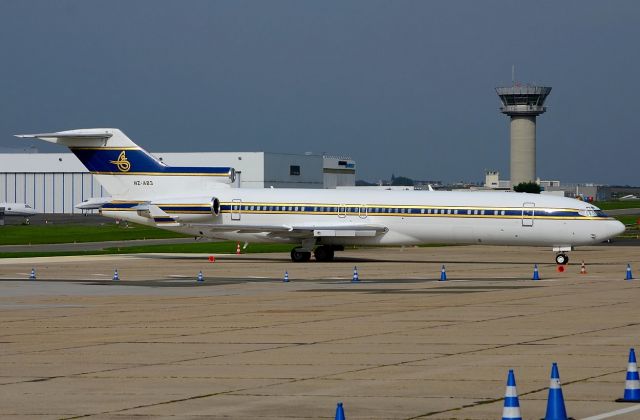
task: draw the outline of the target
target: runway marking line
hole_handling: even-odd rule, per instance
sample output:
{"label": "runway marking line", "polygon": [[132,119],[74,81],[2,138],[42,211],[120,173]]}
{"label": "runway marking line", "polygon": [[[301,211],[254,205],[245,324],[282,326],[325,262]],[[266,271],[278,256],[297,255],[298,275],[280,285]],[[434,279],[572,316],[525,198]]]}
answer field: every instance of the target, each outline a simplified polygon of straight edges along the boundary
{"label": "runway marking line", "polygon": [[640,410],[640,404],[638,404],[633,406],[609,412],[594,416],[582,419],[585,420],[599,420],[617,416],[620,415],[629,413]]}

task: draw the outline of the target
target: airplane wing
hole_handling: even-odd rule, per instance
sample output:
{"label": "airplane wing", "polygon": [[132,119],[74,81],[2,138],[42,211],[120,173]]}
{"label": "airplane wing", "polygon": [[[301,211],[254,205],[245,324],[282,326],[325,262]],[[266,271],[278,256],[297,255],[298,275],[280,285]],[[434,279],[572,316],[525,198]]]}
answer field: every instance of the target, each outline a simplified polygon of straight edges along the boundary
{"label": "airplane wing", "polygon": [[386,233],[389,229],[385,226],[372,224],[351,224],[329,225],[259,225],[225,224],[188,224],[191,226],[215,232],[259,233],[264,233],[274,237],[345,237],[368,236],[375,236]]}

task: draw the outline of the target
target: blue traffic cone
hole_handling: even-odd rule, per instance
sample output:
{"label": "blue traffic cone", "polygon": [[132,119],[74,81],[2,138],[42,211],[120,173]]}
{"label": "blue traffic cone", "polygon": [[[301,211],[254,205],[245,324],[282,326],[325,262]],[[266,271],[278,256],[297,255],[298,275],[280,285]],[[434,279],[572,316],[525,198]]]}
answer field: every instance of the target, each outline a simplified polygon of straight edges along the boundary
{"label": "blue traffic cone", "polygon": [[624,395],[622,399],[617,399],[616,402],[640,402],[640,379],[638,371],[636,359],[635,352],[633,348],[631,348],[629,353],[628,366],[626,376]]}
{"label": "blue traffic cone", "polygon": [[34,268],[33,267],[29,276],[29,280],[36,280],[36,273]]}
{"label": "blue traffic cone", "polygon": [[519,399],[517,393],[515,379],[514,374],[511,368],[508,373],[507,383],[506,387],[503,412],[502,416],[502,420],[522,420],[520,410]]}
{"label": "blue traffic cone", "polygon": [[552,366],[549,390],[545,420],[568,420],[562,391],[560,381],[557,363],[553,362]]}
{"label": "blue traffic cone", "polygon": [[119,270],[115,269],[114,274],[112,280],[116,281],[120,280],[119,277],[118,271]]}
{"label": "blue traffic cone", "polygon": [[629,264],[627,264],[626,272],[626,276],[625,280],[632,280],[633,278],[631,269],[631,265]]}
{"label": "blue traffic cone", "polygon": [[283,277],[283,282],[289,282],[289,276],[287,271],[285,271],[284,278]]}
{"label": "blue traffic cone", "polygon": [[445,266],[443,263],[441,270],[440,281],[445,281],[447,280],[447,276]]}
{"label": "blue traffic cone", "polygon": [[346,420],[345,414],[344,413],[343,404],[342,402],[338,402],[337,405],[335,417],[335,420]]}
{"label": "blue traffic cone", "polygon": [[538,268],[537,264],[534,264],[534,268],[532,280],[540,280]]}
{"label": "blue traffic cone", "polygon": [[[357,269],[357,266],[354,266],[352,281],[353,282],[359,282],[359,277]],[[339,405],[341,408],[341,403]]]}
{"label": "blue traffic cone", "polygon": [[204,280],[203,274],[200,270],[197,276],[197,281],[199,282],[203,282]]}

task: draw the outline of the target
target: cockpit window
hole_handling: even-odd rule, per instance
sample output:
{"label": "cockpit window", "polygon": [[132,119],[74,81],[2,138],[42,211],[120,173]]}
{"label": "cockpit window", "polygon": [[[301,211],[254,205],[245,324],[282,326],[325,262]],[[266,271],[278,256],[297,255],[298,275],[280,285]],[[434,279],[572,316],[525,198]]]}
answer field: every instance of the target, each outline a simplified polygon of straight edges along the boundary
{"label": "cockpit window", "polygon": [[590,217],[607,217],[605,213],[600,209],[594,206],[588,206],[587,208],[579,210],[579,212],[578,212],[581,216]]}

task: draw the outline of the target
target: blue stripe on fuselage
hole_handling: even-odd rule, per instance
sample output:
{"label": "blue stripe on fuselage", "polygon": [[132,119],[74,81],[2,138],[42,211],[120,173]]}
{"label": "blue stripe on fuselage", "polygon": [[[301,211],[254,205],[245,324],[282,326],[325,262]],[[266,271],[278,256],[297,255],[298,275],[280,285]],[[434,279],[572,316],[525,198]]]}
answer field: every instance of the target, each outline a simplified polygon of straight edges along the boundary
{"label": "blue stripe on fuselage", "polygon": [[129,174],[146,173],[173,174],[177,175],[184,174],[196,174],[227,175],[232,172],[232,168],[228,167],[171,167],[164,164],[153,157],[145,151],[141,149],[103,149],[81,148],[71,148],[71,150],[90,172],[105,173],[116,173]]}

